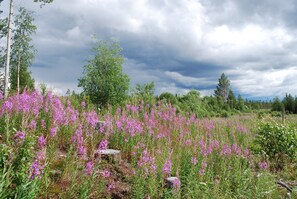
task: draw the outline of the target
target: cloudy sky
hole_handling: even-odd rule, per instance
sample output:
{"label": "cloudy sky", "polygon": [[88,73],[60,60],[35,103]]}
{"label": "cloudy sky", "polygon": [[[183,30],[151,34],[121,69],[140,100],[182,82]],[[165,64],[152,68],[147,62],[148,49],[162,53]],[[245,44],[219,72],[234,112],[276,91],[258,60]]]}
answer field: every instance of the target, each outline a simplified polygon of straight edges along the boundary
{"label": "cloudy sky", "polygon": [[[138,83],[142,84],[154,81],[156,86],[156,95],[166,91],[183,94],[192,89],[197,89],[204,95],[212,94],[216,86],[218,79],[223,72],[230,78],[232,88],[235,92],[249,98],[259,99],[267,99],[273,96],[282,96],[287,92],[297,96],[297,1],[293,0],[282,1],[276,0],[165,0],[56,0],[51,4],[41,7],[30,0],[15,0],[15,10],[22,6],[35,11],[34,17],[38,30],[34,38],[34,44],[38,51],[35,62],[31,68],[36,81],[45,83],[59,93],[64,94],[68,89],[80,91],[77,87],[77,79],[82,75],[83,67],[91,53],[92,35],[96,35],[100,39],[107,39],[116,38],[123,48],[123,53],[125,57],[124,71],[131,77],[131,87]],[[9,0],[5,0],[0,7],[7,13]]]}

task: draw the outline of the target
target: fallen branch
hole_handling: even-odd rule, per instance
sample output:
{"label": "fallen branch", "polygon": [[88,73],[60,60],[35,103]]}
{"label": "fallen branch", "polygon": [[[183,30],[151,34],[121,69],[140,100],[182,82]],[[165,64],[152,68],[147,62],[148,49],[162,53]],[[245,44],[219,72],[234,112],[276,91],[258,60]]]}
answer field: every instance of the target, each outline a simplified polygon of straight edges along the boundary
{"label": "fallen branch", "polygon": [[278,183],[277,184],[285,188],[290,192],[292,193],[292,188],[291,188],[284,182],[280,180],[276,182]]}

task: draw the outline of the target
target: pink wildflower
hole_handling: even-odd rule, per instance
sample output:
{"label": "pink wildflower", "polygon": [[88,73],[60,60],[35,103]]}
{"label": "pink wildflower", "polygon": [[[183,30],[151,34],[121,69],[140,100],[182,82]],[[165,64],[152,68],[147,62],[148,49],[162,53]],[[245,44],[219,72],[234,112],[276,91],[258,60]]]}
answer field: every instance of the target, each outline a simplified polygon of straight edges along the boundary
{"label": "pink wildflower", "polygon": [[247,157],[249,156],[249,149],[247,147],[244,151],[244,156]]}
{"label": "pink wildflower", "polygon": [[34,177],[40,177],[40,176],[43,172],[44,167],[37,161],[36,160],[32,163],[32,167],[31,165],[30,169],[32,173],[30,178],[33,180],[34,179],[36,178]]}
{"label": "pink wildflower", "polygon": [[85,101],[82,101],[81,104],[82,108],[85,108],[86,104]]}
{"label": "pink wildflower", "polygon": [[45,130],[46,126],[45,120],[41,120],[41,126],[43,130],[44,128]]}
{"label": "pink wildflower", "polygon": [[26,134],[23,132],[19,131],[15,134],[14,139],[16,143],[23,143],[25,139]]}
{"label": "pink wildflower", "polygon": [[103,170],[105,171],[100,172],[103,177],[106,178],[110,177],[110,172],[107,170]]}
{"label": "pink wildflower", "polygon": [[44,148],[42,147],[46,146],[46,140],[44,136],[43,135],[39,137],[38,140],[38,147],[40,148]]}
{"label": "pink wildflower", "polygon": [[102,140],[99,145],[99,150],[106,150],[108,146],[108,141],[106,140]]}
{"label": "pink wildflower", "polygon": [[115,190],[115,183],[113,182],[108,185],[108,190],[109,192],[113,190],[114,188]]}
{"label": "pink wildflower", "polygon": [[196,165],[198,161],[196,157],[192,157],[191,161],[193,165]]}
{"label": "pink wildflower", "polygon": [[94,163],[90,161],[88,162],[87,163],[85,167],[84,173],[86,173],[86,174],[91,176],[93,174],[94,164]]}
{"label": "pink wildflower", "polygon": [[173,182],[174,189],[175,188],[177,189],[180,188],[181,184],[181,181],[177,178],[175,178]]}
{"label": "pink wildflower", "polygon": [[258,164],[260,169],[265,170],[268,168],[268,163],[266,162],[259,162],[259,164]]}
{"label": "pink wildflower", "polygon": [[164,164],[162,169],[165,174],[170,174],[171,172],[172,163],[170,159],[167,159]]}
{"label": "pink wildflower", "polygon": [[50,132],[50,136],[53,137],[56,135],[57,129],[58,128],[55,127],[51,128]]}

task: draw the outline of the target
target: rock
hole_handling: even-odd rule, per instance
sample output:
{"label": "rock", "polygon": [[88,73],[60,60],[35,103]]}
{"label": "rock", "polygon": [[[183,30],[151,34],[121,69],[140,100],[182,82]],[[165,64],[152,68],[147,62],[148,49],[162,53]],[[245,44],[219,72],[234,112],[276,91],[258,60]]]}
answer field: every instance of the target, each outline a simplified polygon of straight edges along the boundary
{"label": "rock", "polygon": [[105,160],[111,161],[116,163],[120,163],[121,161],[121,151],[112,149],[107,149],[103,150],[98,150],[97,154],[98,153],[100,155],[102,159],[107,159]]}
{"label": "rock", "polygon": [[95,130],[99,130],[100,128],[104,127],[105,123],[105,121],[99,121],[96,125]]}
{"label": "rock", "polygon": [[169,177],[165,179],[165,186],[168,188],[179,188],[180,186],[180,182],[179,178],[175,177]]}

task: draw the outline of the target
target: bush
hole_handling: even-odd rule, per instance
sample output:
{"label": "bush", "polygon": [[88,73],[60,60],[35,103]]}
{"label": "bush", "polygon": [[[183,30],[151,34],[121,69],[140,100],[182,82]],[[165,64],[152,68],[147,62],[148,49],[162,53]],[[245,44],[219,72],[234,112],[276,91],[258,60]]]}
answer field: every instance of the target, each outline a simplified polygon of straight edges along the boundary
{"label": "bush", "polygon": [[281,112],[277,111],[272,111],[271,113],[271,117],[281,117],[282,116]]}
{"label": "bush", "polygon": [[275,163],[280,166],[286,161],[292,161],[296,157],[297,151],[297,136],[296,131],[293,127],[281,125],[273,121],[271,122],[263,122],[259,124],[258,132],[254,141],[253,148],[252,146],[254,152],[263,156],[264,157],[268,156],[269,160]]}
{"label": "bush", "polygon": [[222,112],[221,110],[220,116],[226,118],[230,117],[230,113],[224,110]]}

